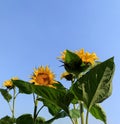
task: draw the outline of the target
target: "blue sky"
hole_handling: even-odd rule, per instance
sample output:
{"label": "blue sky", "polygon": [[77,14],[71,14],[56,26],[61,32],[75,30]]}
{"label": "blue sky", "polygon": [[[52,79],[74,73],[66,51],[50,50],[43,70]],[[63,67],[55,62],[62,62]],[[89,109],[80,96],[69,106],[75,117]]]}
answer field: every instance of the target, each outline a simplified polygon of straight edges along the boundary
{"label": "blue sky", "polygon": [[[12,0],[8,1],[0,1],[0,75],[0,85],[2,86],[3,81],[7,80],[14,76],[17,76],[21,79],[25,80],[29,80],[29,76],[33,73],[33,68],[42,65],[49,65],[51,69],[56,75],[57,80],[60,80],[59,77],[63,70],[63,68],[59,67],[61,64],[56,58],[64,49],[77,50],[83,48],[87,51],[92,52],[96,52],[101,61],[103,61],[113,56],[115,57],[115,61],[116,67],[115,73],[113,81],[113,91],[112,96],[103,102],[102,105],[107,115],[108,124],[119,124],[119,113],[120,109],[119,105],[120,101],[120,86],[119,82],[120,66],[120,56],[119,52],[120,46],[120,1],[118,0],[67,0],[35,0],[37,1],[29,0]],[[16,117],[25,112],[32,112],[32,97],[25,95],[20,95],[16,104]],[[0,117],[6,116],[6,114],[10,115],[7,104],[0,95]],[[66,118],[55,121],[54,124],[59,124],[63,123],[70,124],[70,119]],[[90,116],[89,120],[91,124],[96,123],[103,124]],[[43,116],[50,117],[46,111],[43,111]],[[64,79],[62,82],[65,86],[68,86],[67,82],[66,83]]]}

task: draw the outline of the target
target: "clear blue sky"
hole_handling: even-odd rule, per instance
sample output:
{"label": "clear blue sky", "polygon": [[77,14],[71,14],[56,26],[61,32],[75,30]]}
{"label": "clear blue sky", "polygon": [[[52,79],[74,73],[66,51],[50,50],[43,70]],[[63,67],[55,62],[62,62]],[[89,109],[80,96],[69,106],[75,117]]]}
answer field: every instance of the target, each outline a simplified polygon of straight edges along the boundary
{"label": "clear blue sky", "polygon": [[[102,106],[107,114],[108,124],[119,124],[120,100],[120,81],[119,77],[120,73],[120,0],[34,0],[5,0],[0,2],[0,87],[4,81],[14,76],[17,76],[21,79],[25,80],[29,80],[29,75],[33,73],[33,68],[42,65],[49,65],[52,70],[56,75],[58,80],[60,80],[59,77],[63,70],[63,68],[58,67],[62,64],[55,58],[65,49],[76,50],[83,48],[87,51],[92,52],[96,52],[101,61],[103,61],[113,56],[115,57],[115,61],[116,67],[115,73],[113,81],[113,91],[112,96],[103,102]],[[32,112],[32,97],[25,95],[20,95],[17,100],[16,107],[16,117],[25,112],[27,113]],[[0,95],[0,117],[6,116],[6,114],[10,115],[7,104]],[[66,118],[55,121],[54,124],[71,124],[69,119]],[[101,124],[103,123],[91,117],[89,119],[90,124],[96,123]],[[49,114],[43,111],[42,115],[49,119]],[[63,79],[62,83],[66,86],[69,85]]]}

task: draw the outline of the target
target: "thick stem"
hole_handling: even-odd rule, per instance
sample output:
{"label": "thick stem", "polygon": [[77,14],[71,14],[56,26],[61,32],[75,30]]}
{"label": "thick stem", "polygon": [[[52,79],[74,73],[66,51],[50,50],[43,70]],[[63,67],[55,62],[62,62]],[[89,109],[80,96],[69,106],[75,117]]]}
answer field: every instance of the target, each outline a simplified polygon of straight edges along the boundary
{"label": "thick stem", "polygon": [[80,110],[81,120],[81,124],[84,124],[84,112],[83,103],[84,102],[80,101]]}
{"label": "thick stem", "polygon": [[87,109],[86,118],[86,124],[88,124],[88,119],[89,111]]}
{"label": "thick stem", "polygon": [[13,91],[13,97],[12,110],[12,117],[14,120],[15,115],[14,117],[15,113],[15,104],[16,94],[16,90],[14,86]]}
{"label": "thick stem", "polygon": [[[73,119],[71,118],[72,123],[74,124],[78,124],[78,119],[76,118],[77,119]],[[71,85],[73,85],[75,81],[75,78],[72,78],[71,83]],[[76,109],[76,105],[74,104],[73,103],[73,108]]]}

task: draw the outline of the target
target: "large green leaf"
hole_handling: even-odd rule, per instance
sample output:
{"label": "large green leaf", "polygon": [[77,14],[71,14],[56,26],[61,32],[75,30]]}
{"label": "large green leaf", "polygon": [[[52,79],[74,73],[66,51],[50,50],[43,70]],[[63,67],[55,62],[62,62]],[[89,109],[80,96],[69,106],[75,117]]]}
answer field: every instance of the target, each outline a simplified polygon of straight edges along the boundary
{"label": "large green leaf", "polygon": [[73,95],[71,92],[65,90],[61,90],[57,89],[44,86],[38,86],[34,85],[34,89],[36,94],[40,96],[48,102],[48,104],[51,104],[53,106],[54,105],[59,107],[65,111],[65,112],[69,114],[69,112],[68,107],[72,100],[74,96]]}
{"label": "large green leaf", "polygon": [[12,97],[9,93],[7,89],[0,89],[0,91],[2,95],[7,102],[11,102],[9,101],[13,98]]}
{"label": "large green leaf", "polygon": [[32,85],[34,84],[31,84],[28,82],[21,80],[12,80],[13,84],[19,88],[20,93],[30,94],[34,92],[33,86]]}
{"label": "large green leaf", "polygon": [[[57,87],[61,87],[59,86],[56,87],[58,88],[51,88],[46,86],[42,86],[34,85],[24,81],[18,80],[17,81],[13,81],[14,85],[17,86],[22,93],[30,94],[31,93],[35,93],[39,96],[43,98],[41,100],[43,101],[44,99],[45,106],[47,106],[51,113],[55,115],[56,114],[62,109],[67,113],[69,114],[69,112],[68,107],[72,100],[74,96],[71,92],[67,91],[66,89],[61,86],[62,88],[57,89],[59,88]],[[55,111],[53,107],[54,106],[56,107]],[[51,106],[53,110],[50,109]]]}
{"label": "large green leaf", "polygon": [[[45,107],[46,106],[47,107],[50,113],[54,116],[56,116],[61,110],[61,108],[57,105],[51,102],[49,102],[49,99],[47,99],[40,97],[38,100],[42,101]],[[66,92],[66,90],[64,86],[59,82],[60,83],[57,83],[53,86],[57,87],[55,88],[60,90],[61,93],[61,91]]]}
{"label": "large green leaf", "polygon": [[108,124],[107,123],[106,115],[104,111],[99,104],[96,104],[92,106],[90,110],[90,112],[95,118],[100,120],[104,122],[104,124]]}
{"label": "large green leaf", "polygon": [[111,58],[107,60],[96,66],[92,69],[86,73],[86,74],[76,81],[76,82],[73,86],[72,88],[73,92],[79,100],[82,100],[86,105],[89,110],[95,103],[99,103],[101,102],[110,96],[112,92],[112,79],[114,72],[114,63],[113,58]]}
{"label": "large green leaf", "polygon": [[31,114],[24,114],[22,115],[16,119],[16,124],[34,124],[34,122]]}

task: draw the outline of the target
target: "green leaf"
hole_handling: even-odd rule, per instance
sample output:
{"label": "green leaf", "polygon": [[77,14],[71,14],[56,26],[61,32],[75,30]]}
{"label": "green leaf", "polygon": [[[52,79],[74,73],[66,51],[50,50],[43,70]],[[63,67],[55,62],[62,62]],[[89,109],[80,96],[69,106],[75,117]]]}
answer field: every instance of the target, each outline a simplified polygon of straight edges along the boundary
{"label": "green leaf", "polygon": [[29,94],[33,93],[34,90],[32,86],[34,84],[31,84],[28,82],[20,80],[12,80],[13,84],[17,87],[19,88],[19,92],[22,93]]}
{"label": "green leaf", "polygon": [[90,110],[90,112],[95,118],[100,120],[104,122],[104,124],[108,124],[107,123],[106,115],[104,111],[99,104],[96,104],[92,106]]}
{"label": "green leaf", "polygon": [[113,58],[111,58],[107,60],[98,65],[93,68],[88,72],[76,81],[76,82],[73,86],[72,88],[73,92],[79,100],[81,100],[85,103],[87,108],[90,109],[94,104],[102,102],[104,100],[110,96],[112,92],[112,79],[114,72],[114,65]]}
{"label": "green leaf", "polygon": [[9,101],[13,98],[12,97],[9,93],[7,89],[0,89],[0,91],[2,95],[7,102],[11,102]]}
{"label": "green leaf", "polygon": [[[57,89],[44,86],[38,86],[34,85],[34,89],[36,94],[40,96],[48,102],[50,106],[54,106],[53,105],[57,106],[62,109],[67,113],[69,114],[69,112],[68,107],[72,100],[74,96],[73,95],[71,92],[65,90],[61,90]],[[47,104],[46,105],[47,107]]]}
{"label": "green leaf", "polygon": [[[62,108],[66,113],[70,114],[69,113],[68,107],[72,100],[74,96],[71,92],[67,91],[64,87],[63,89],[63,86],[58,85],[57,88],[53,88],[45,86],[40,86],[31,84],[27,82],[19,80],[20,81],[16,80],[18,81],[13,81],[14,85],[18,87],[20,91],[22,91],[24,93],[28,94],[32,93],[36,93],[37,95],[43,97],[40,99],[44,102],[42,103],[45,103],[45,106],[47,106],[49,110],[52,113],[50,114],[56,115]],[[52,110],[53,108],[54,105],[57,108],[54,110]],[[60,89],[56,89],[59,87],[61,87]],[[51,106],[52,108],[52,109],[50,108]]]}
{"label": "green leaf", "polygon": [[16,124],[34,124],[33,119],[31,114],[24,114],[22,115],[16,119]]}
{"label": "green leaf", "polygon": [[43,102],[44,106],[46,106],[48,109],[51,115],[52,114],[54,116],[58,114],[61,110],[61,109],[58,105],[54,104],[51,102],[50,103],[48,99],[39,98],[41,99],[37,99]]}
{"label": "green leaf", "polygon": [[15,120],[8,116],[6,116],[0,119],[0,124],[14,124]]}
{"label": "green leaf", "polygon": [[74,109],[70,110],[70,115],[72,119],[76,119],[80,117],[80,110],[78,109]]}

